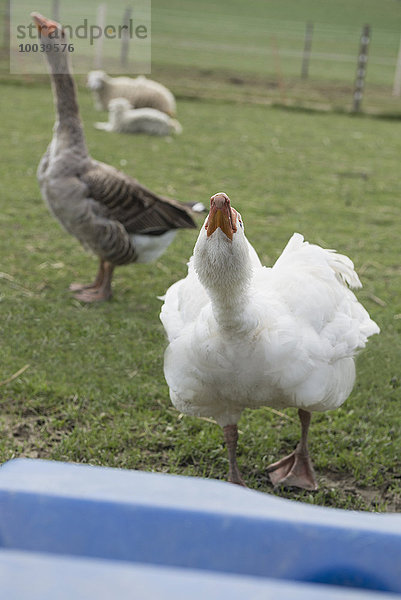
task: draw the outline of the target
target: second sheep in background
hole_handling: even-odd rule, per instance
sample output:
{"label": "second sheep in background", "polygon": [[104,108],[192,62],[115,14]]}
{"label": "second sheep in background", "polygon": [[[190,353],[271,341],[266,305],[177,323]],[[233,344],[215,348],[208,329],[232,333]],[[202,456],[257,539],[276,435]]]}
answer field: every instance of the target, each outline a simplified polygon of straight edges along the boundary
{"label": "second sheep in background", "polygon": [[176,120],[171,118],[166,114],[156,109],[148,108],[131,109],[130,102],[124,98],[117,98],[110,101],[109,106],[109,122],[95,122],[95,128],[111,132],[128,133],[144,133],[149,135],[166,136],[174,134],[179,134],[183,131],[180,123]]}

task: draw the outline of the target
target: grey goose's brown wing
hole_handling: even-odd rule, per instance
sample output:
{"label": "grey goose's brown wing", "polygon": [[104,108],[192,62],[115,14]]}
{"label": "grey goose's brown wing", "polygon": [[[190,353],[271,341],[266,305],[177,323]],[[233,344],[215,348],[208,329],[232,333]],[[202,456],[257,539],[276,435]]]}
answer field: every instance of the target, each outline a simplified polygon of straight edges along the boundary
{"label": "grey goose's brown wing", "polygon": [[129,176],[104,163],[94,162],[92,167],[79,177],[87,185],[88,195],[102,206],[105,216],[122,224],[128,233],[137,234],[160,235],[172,229],[185,228],[195,228],[196,225],[188,209],[177,202],[160,196],[154,193]]}

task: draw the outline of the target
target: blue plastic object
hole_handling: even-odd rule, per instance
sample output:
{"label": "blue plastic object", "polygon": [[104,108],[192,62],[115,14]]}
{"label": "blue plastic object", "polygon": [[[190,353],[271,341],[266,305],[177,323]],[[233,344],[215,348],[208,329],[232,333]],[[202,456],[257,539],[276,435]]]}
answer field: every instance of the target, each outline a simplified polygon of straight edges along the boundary
{"label": "blue plastic object", "polygon": [[[270,496],[217,481],[26,459],[19,459],[5,464],[0,470],[0,587],[6,599],[61,598],[124,598],[122,586],[126,585],[127,598],[224,598],[328,598],[389,598],[401,595],[401,516],[368,514],[321,508]],[[52,586],[57,582],[67,595],[52,595]],[[14,578],[17,572],[27,574],[31,583],[23,590],[25,577]],[[41,595],[33,596],[36,584],[42,584]],[[20,587],[16,596],[12,596],[12,585]],[[209,589],[221,590],[213,596]]]}

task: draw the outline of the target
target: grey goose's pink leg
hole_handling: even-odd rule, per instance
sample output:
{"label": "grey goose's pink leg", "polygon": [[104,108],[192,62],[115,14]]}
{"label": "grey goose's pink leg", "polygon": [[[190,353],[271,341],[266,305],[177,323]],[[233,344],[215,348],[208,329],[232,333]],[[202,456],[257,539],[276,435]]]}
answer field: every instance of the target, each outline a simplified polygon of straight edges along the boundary
{"label": "grey goose's pink leg", "polygon": [[103,276],[97,286],[84,289],[74,294],[74,297],[79,300],[87,303],[110,300],[112,293],[111,284],[114,268],[114,264],[104,261],[103,260],[102,266]]}

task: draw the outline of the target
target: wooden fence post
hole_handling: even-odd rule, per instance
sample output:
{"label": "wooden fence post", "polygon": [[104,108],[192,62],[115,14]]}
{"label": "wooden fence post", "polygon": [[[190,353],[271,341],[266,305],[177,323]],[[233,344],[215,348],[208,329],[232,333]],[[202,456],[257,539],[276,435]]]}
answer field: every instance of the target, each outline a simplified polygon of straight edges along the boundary
{"label": "wooden fence post", "polygon": [[363,27],[360,43],[360,49],[358,58],[358,62],[353,99],[353,112],[358,112],[360,111],[363,94],[366,72],[368,56],[368,48],[370,41],[371,33],[369,24]]}
{"label": "wooden fence post", "polygon": [[305,32],[304,45],[302,65],[301,78],[306,79],[308,78],[309,70],[309,63],[310,59],[312,42],[314,26],[313,22],[307,22],[306,25]]}
{"label": "wooden fence post", "polygon": [[281,100],[282,104],[286,104],[286,92],[285,85],[282,73],[277,37],[273,34],[271,37],[271,42],[274,60],[277,79],[278,86]]}
{"label": "wooden fence post", "polygon": [[59,23],[60,23],[60,0],[53,0],[52,10],[52,14],[53,20]]}
{"label": "wooden fence post", "polygon": [[394,78],[393,88],[393,92],[392,92],[394,96],[399,97],[401,96],[401,40],[400,38],[400,43],[397,60],[396,68]]}
{"label": "wooden fence post", "polygon": [[3,34],[3,48],[7,50],[10,46],[10,31],[11,9],[11,0],[5,0],[4,7],[4,16],[3,27],[4,25]]}
{"label": "wooden fence post", "polygon": [[130,27],[130,21],[132,13],[132,7],[126,7],[123,18],[123,27],[121,39],[121,56],[120,58],[121,66],[124,70],[128,65],[129,47],[130,39],[129,33]]}
{"label": "wooden fence post", "polygon": [[103,45],[106,16],[107,4],[99,4],[97,11],[97,25],[100,29],[102,33],[95,41],[95,48],[94,69],[102,69],[103,63]]}

